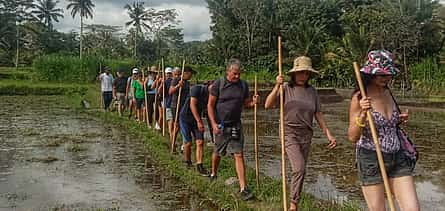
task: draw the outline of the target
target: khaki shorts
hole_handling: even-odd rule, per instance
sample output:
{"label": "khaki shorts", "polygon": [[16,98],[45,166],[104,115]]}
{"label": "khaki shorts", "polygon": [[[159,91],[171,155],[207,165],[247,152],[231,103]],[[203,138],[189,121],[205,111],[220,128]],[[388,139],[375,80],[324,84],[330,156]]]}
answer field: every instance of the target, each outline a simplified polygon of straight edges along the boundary
{"label": "khaki shorts", "polygon": [[218,134],[215,134],[215,143],[214,152],[218,154],[219,156],[223,156],[227,154],[227,153],[232,154],[242,153],[243,152],[244,142],[244,136],[243,136],[241,124],[238,125],[233,127],[226,127],[222,129],[222,133]]}
{"label": "khaki shorts", "polygon": [[170,108],[166,108],[166,119],[167,121],[172,120],[173,120],[173,116],[172,109]]}
{"label": "khaki shorts", "polygon": [[120,105],[126,105],[126,94],[124,93],[118,93],[120,92],[116,93],[116,97],[119,104]]}

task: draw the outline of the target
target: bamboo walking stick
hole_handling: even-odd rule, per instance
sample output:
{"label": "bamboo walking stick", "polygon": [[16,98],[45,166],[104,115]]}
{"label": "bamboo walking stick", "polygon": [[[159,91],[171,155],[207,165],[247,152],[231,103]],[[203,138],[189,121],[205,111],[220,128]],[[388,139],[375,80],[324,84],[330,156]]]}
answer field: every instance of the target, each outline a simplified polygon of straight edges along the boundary
{"label": "bamboo walking stick", "polygon": [[[101,86],[102,80],[99,81],[100,99],[101,102],[100,103],[101,108],[104,108],[104,100],[102,91],[102,87]],[[100,62],[99,67],[99,79],[102,73],[102,66]]]}
{"label": "bamboo walking stick", "polygon": [[[367,113],[367,119],[370,127],[373,140],[374,144],[375,144],[378,161],[384,184],[384,187],[387,194],[388,201],[390,208],[391,211],[395,211],[395,209],[391,191],[386,171],[384,164],[383,158],[379,142],[378,137],[377,131],[374,123],[372,115],[370,110],[367,110],[366,115]],[[358,64],[355,61],[353,64],[357,81],[359,85],[360,91],[362,98],[366,98],[366,91],[364,87],[359,68]]]}
{"label": "bamboo walking stick", "polygon": [[[153,108],[153,112],[154,110],[152,118],[153,125],[151,126],[155,127],[156,125],[158,116],[156,114],[158,111],[157,105],[157,101],[158,97],[157,96],[159,89],[156,89],[155,96],[155,98]],[[158,71],[156,75],[156,79],[158,79],[159,75],[159,69],[158,67]]]}
{"label": "bamboo walking stick", "polygon": [[[256,182],[257,187],[258,191],[260,188],[260,184],[259,179],[260,181],[259,174],[259,165],[258,148],[258,144],[257,125],[257,104],[255,104],[254,107],[254,139],[255,157],[255,164]],[[257,94],[258,96],[257,74],[256,76],[255,74],[255,93],[254,91],[255,97]]]}
{"label": "bamboo walking stick", "polygon": [[[182,85],[179,89],[177,101],[176,111],[175,115],[174,126],[173,135],[173,139],[171,142],[171,154],[172,152],[173,154],[176,143],[176,138],[177,134],[176,132],[178,125],[179,109],[181,99]],[[181,81],[183,80],[185,64],[185,60],[183,60],[181,76],[180,82]]]}
{"label": "bamboo walking stick", "polygon": [[161,108],[162,108],[162,135],[165,136],[166,120],[166,113],[165,90],[165,77],[164,62],[163,57],[161,61],[161,65],[162,77],[163,77],[162,82],[162,100],[163,104]]}
{"label": "bamboo walking stick", "polygon": [[143,81],[144,85],[143,83],[144,92],[145,106],[144,112],[145,114],[145,118],[147,122],[147,127],[150,128],[148,113],[148,103],[146,91],[146,84],[147,86],[145,75],[142,67],[142,73]]}
{"label": "bamboo walking stick", "polygon": [[[284,92],[283,85],[280,85],[279,89],[280,95],[280,125],[279,129],[280,129],[281,150],[282,178],[283,206],[283,210],[286,211],[288,210],[287,206],[287,202],[286,181],[286,174],[285,151],[284,120]],[[282,53],[281,40],[281,36],[279,36],[278,39],[278,63],[279,75],[282,76]]]}

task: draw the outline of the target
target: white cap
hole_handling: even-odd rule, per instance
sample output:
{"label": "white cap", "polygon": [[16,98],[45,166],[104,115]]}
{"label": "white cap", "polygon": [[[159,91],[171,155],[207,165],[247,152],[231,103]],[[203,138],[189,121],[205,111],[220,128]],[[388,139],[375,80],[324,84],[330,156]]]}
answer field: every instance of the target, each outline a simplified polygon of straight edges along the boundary
{"label": "white cap", "polygon": [[177,67],[174,67],[174,68],[173,72],[180,71],[181,71],[181,68]]}
{"label": "white cap", "polygon": [[139,69],[137,68],[133,68],[132,71],[133,74],[135,74],[139,73]]}
{"label": "white cap", "polygon": [[173,71],[174,70],[170,67],[168,67],[165,69],[165,73],[172,73]]}

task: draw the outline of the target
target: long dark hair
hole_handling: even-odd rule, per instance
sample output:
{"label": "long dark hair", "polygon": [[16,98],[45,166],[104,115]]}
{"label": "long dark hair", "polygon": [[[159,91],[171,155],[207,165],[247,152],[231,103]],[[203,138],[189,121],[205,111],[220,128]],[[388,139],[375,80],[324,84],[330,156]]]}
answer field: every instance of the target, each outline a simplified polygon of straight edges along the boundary
{"label": "long dark hair", "polygon": [[[366,92],[368,88],[368,87],[371,83],[376,77],[376,75],[367,74],[360,72],[361,76],[365,90]],[[353,97],[358,91],[359,93],[360,89],[357,80],[355,80],[355,87],[353,92],[352,95]],[[388,85],[386,85],[385,88],[388,89],[389,89]],[[361,98],[361,94],[357,97]]]}
{"label": "long dark hair", "polygon": [[[290,76],[290,80],[288,82],[288,86],[292,88],[296,86],[297,86],[297,85],[294,79],[295,77],[295,73],[291,73]],[[304,86],[307,87],[309,87],[310,86],[309,81],[312,77],[312,73],[311,73],[307,81],[306,81]]]}

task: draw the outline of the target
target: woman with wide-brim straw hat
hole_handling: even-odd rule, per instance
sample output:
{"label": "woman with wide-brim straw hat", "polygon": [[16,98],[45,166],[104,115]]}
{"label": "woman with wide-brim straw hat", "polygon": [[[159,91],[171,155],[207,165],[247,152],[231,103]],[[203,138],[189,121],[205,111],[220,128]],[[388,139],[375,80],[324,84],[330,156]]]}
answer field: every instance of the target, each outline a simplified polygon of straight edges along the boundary
{"label": "woman with wide-brim straw hat", "polygon": [[148,104],[147,111],[149,125],[153,125],[154,124],[153,119],[154,121],[153,116],[158,116],[157,111],[158,110],[154,107],[158,105],[154,105],[157,92],[155,85],[156,77],[158,73],[157,67],[156,66],[152,66],[148,71],[147,76],[145,80],[146,87],[147,103]]}
{"label": "woman with wide-brim straw hat", "polygon": [[370,109],[378,135],[380,148],[381,148],[384,163],[392,193],[393,193],[401,210],[411,210],[415,211],[420,209],[414,183],[413,172],[416,160],[415,155],[406,150],[398,132],[398,125],[408,121],[408,112],[400,112],[388,86],[391,81],[393,76],[399,72],[393,61],[393,56],[389,51],[383,50],[375,50],[368,53],[368,61],[360,70],[361,75],[366,93],[366,98],[362,98],[358,85],[352,96],[349,115],[349,122],[348,137],[352,142],[356,144],[356,156],[358,172],[358,176],[361,183],[363,194],[367,203],[369,210],[374,211],[386,210],[385,205],[385,197],[383,180],[379,168],[375,145],[372,138],[370,126],[366,122],[366,113]]}
{"label": "woman with wide-brim straw hat", "polygon": [[287,73],[291,78],[289,82],[284,84],[284,76],[277,76],[276,81],[276,85],[266,99],[265,107],[266,109],[274,107],[279,101],[279,89],[280,85],[284,85],[284,107],[285,141],[286,153],[291,164],[292,172],[291,195],[291,201],[290,210],[298,210],[298,202],[302,189],[306,166],[308,159],[313,132],[313,122],[314,116],[320,127],[326,135],[329,141],[328,148],[332,149],[336,147],[336,140],[328,128],[321,110],[319,97],[315,88],[309,84],[309,79],[320,73],[312,67],[312,62],[310,58],[305,56],[300,56],[294,60],[294,67]]}

